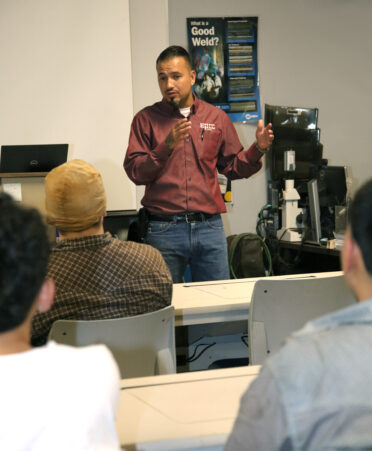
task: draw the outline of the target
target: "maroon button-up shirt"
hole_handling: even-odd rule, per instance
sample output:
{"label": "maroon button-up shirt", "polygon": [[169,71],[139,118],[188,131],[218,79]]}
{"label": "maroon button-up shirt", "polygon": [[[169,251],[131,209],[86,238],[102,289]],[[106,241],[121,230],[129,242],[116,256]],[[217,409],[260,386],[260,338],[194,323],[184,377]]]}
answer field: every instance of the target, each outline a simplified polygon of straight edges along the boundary
{"label": "maroon button-up shirt", "polygon": [[248,150],[244,151],[232,122],[223,111],[195,97],[189,119],[192,125],[189,138],[178,144],[172,152],[166,146],[165,139],[176,122],[183,117],[178,110],[164,100],[141,110],[133,119],[124,166],[127,175],[136,185],[147,185],[142,203],[147,209],[155,213],[173,214],[187,211],[215,214],[225,212],[226,208],[221,195],[217,177],[217,171],[230,179],[246,178],[257,172],[262,166],[261,158],[262,154],[254,143]]}

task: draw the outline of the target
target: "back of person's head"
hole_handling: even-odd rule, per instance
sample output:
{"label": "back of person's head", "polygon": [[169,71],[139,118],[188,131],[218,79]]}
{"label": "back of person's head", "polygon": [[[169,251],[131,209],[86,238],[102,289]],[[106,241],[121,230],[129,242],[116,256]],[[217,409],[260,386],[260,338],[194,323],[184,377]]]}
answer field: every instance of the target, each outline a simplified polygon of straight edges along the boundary
{"label": "back of person's head", "polygon": [[46,275],[49,255],[49,245],[46,227],[36,209],[26,207],[16,202],[8,195],[0,192],[0,317],[0,334],[9,331],[19,326],[24,322],[43,283]]}
{"label": "back of person's head", "polygon": [[351,230],[352,237],[359,247],[361,251],[365,267],[371,277],[372,275],[372,179],[370,179],[357,191],[349,208],[348,215],[348,219]]}
{"label": "back of person's head", "polygon": [[166,48],[166,49],[161,52],[156,61],[156,66],[161,62],[163,62],[176,57],[180,57],[184,58],[187,64],[188,64],[191,70],[191,61],[189,53],[182,47],[177,45],[173,45]]}
{"label": "back of person's head", "polygon": [[71,232],[80,232],[88,229],[98,224],[101,218],[105,214],[106,208],[106,196],[101,175],[95,168],[88,163],[82,160],[72,160],[57,167],[49,172],[45,180],[46,205],[47,219],[48,223],[56,226],[62,233]]}

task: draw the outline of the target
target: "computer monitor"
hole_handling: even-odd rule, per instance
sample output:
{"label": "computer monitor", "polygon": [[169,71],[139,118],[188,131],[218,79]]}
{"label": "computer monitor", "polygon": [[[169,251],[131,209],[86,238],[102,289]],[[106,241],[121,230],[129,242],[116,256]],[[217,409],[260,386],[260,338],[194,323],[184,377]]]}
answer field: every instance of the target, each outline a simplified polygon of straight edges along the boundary
{"label": "computer monitor", "polygon": [[295,128],[304,130],[317,129],[318,109],[316,108],[307,108],[283,106],[278,106],[265,104],[265,124],[272,123],[274,129],[278,127],[282,127]]}
{"label": "computer monitor", "polygon": [[308,191],[309,204],[310,216],[310,229],[305,232],[304,241],[308,243],[320,245],[320,241],[322,237],[321,224],[321,214],[319,202],[318,186],[317,179],[312,179],[307,183]]}
{"label": "computer monitor", "polygon": [[[333,239],[335,231],[340,228],[340,210],[345,218],[347,214],[347,168],[343,166],[327,166],[321,168],[316,178],[310,180],[307,184],[307,192],[305,198],[305,205],[310,218],[306,218],[305,224],[308,230],[305,235],[305,241],[318,243],[320,238],[324,238]],[[343,212],[340,207],[343,207]]]}
{"label": "computer monitor", "polygon": [[43,144],[41,145],[5,145],[1,147],[0,172],[3,173],[15,173],[48,172],[54,168],[67,161],[68,148],[68,144]]}
{"label": "computer monitor", "polygon": [[347,191],[347,168],[344,166],[327,166],[320,169],[318,177],[318,186],[320,206],[325,207],[344,206],[346,205]]}
{"label": "computer monitor", "polygon": [[295,161],[296,168],[292,175],[295,180],[309,180],[315,177],[322,162],[323,147],[320,143],[320,129],[303,130],[297,128],[277,127],[274,131],[274,140],[268,155],[268,162],[270,169],[271,180],[281,180],[285,178],[284,162],[286,150],[295,150]]}
{"label": "computer monitor", "polygon": [[284,171],[284,156],[286,151],[291,150],[295,150],[296,169],[292,175],[295,180],[301,180],[308,181],[316,176],[322,160],[323,149],[320,143],[320,130],[317,126],[318,112],[318,108],[309,108],[277,106],[265,104],[265,124],[272,123],[274,135],[275,137],[267,157],[271,180],[276,181],[283,180],[286,175]]}

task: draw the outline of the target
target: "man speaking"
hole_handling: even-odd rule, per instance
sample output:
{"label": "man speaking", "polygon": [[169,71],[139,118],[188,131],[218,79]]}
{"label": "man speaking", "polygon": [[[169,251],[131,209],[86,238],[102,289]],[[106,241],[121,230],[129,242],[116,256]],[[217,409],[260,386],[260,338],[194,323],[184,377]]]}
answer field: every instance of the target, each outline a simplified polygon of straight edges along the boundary
{"label": "man speaking", "polygon": [[192,91],[195,80],[195,72],[192,68],[189,54],[184,48],[171,45],[160,54],[156,62],[159,86],[163,100],[141,110],[133,119],[124,166],[127,175],[135,184],[146,186],[142,204],[146,210],[149,222],[145,241],[159,250],[168,264],[174,283],[182,282],[186,265],[190,266],[193,281],[229,279],[227,245],[220,214],[226,211],[217,179],[217,171],[231,180],[248,177],[257,172],[262,166],[261,158],[274,139],[271,124],[264,128],[261,120],[256,131],[256,142],[247,150],[243,149],[232,122],[222,110],[197,98]]}

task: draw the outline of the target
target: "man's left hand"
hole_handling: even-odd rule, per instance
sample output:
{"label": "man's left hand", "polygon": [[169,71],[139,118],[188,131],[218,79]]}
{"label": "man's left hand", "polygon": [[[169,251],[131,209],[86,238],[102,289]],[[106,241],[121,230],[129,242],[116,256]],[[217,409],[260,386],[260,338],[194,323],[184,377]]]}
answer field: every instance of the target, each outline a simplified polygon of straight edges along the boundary
{"label": "man's left hand", "polygon": [[265,128],[264,125],[263,121],[262,119],[258,121],[258,126],[256,132],[256,138],[258,149],[264,152],[265,151],[269,148],[274,138],[274,135],[272,129],[272,125],[270,122]]}

